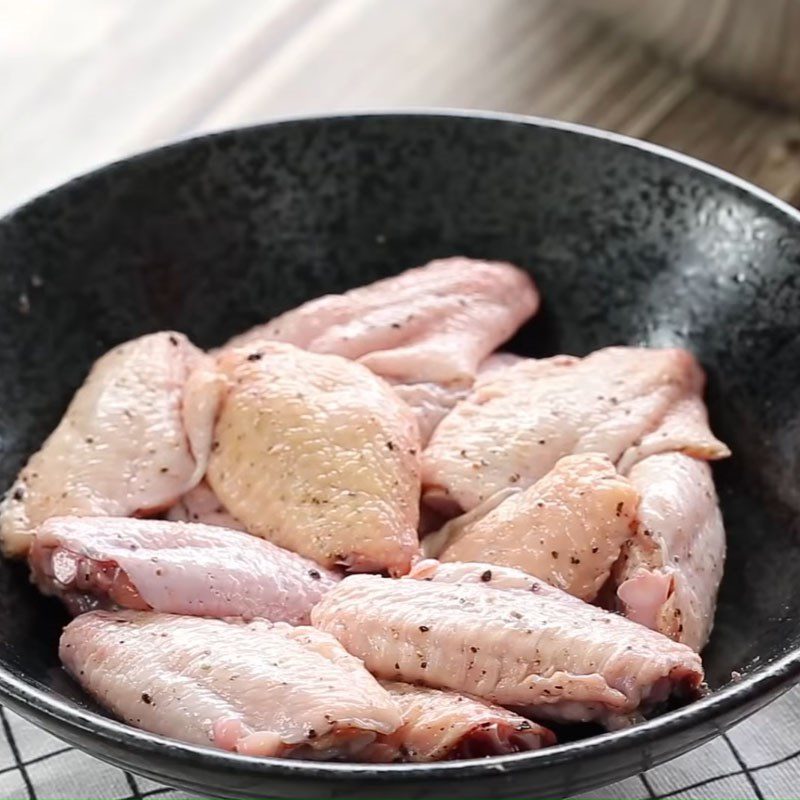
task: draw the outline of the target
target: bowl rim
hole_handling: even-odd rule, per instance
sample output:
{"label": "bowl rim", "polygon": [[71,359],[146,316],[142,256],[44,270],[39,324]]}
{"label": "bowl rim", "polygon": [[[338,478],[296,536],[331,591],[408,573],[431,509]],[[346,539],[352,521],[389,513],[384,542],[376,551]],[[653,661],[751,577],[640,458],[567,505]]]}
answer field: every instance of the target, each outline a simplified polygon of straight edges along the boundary
{"label": "bowl rim", "polygon": [[[248,756],[185,742],[146,732],[58,697],[0,665],[0,696],[20,712],[38,721],[51,717],[77,736],[83,734],[104,739],[113,747],[134,750],[143,755],[168,755],[172,760],[269,777],[341,780],[394,780],[406,782],[476,777],[550,767],[580,758],[611,756],[634,746],[638,748],[703,724],[713,727],[719,718],[774,694],[800,679],[800,646],[772,661],[762,664],[751,673],[685,707],[625,729],[530,752],[484,758],[422,764],[372,764],[325,762]],[[748,181],[698,159],[655,144],[589,126],[521,114],[450,108],[408,108],[315,113],[280,117],[256,124],[178,137],[162,145],[116,159],[55,186],[18,205],[0,217],[0,227],[46,197],[120,167],[196,142],[250,134],[279,126],[383,118],[440,118],[495,122],[563,132],[612,143],[696,170],[765,204],[800,226],[800,211]]]}

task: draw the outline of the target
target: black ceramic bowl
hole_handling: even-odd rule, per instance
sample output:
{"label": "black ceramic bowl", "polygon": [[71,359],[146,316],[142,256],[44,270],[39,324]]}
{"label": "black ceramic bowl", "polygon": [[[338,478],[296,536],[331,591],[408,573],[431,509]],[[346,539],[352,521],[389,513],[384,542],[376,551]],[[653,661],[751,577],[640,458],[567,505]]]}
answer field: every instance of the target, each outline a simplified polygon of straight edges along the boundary
{"label": "black ceramic bowl", "polygon": [[729,555],[714,635],[704,655],[712,693],[702,701],[629,730],[571,742],[532,754],[433,765],[380,767],[247,758],[173,742],[128,727],[101,714],[59,668],[55,645],[64,616],[29,587],[22,566],[0,563],[0,696],[10,707],[80,748],[151,778],[204,793],[241,797],[557,797],[628,776],[695,746],[769,701],[800,675],[800,581],[798,447],[800,412],[800,215],[752,187],[696,162],[648,145],[577,127],[520,118],[437,113],[364,115],[290,121],[202,137],[122,161],[60,187],[0,221],[0,480],[4,487],[55,424],[94,359],[114,344],[152,330],[177,327],[202,346],[218,344],[237,331],[324,292],[337,292],[451,253],[510,260],[532,271],[544,295],[544,309],[511,345],[522,354],[584,353],[611,343],[682,345],[694,351],[708,370],[711,415],[715,431],[730,444],[735,456],[715,469],[729,537]]}

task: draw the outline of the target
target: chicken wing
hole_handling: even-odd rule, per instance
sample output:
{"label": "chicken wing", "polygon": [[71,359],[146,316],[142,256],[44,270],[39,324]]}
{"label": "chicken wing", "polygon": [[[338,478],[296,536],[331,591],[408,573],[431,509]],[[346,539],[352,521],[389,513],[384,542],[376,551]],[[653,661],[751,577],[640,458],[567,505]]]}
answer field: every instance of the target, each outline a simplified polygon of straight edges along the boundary
{"label": "chicken wing", "polygon": [[77,617],[63,631],[59,652],[62,662],[75,679],[104,706],[131,725],[175,739],[256,756],[285,756],[307,758],[354,758],[379,735],[391,734],[403,723],[398,707],[357,659],[347,654],[334,638],[316,629],[257,620],[245,623],[135,611],[114,612],[95,611]]}
{"label": "chicken wing", "polygon": [[387,681],[381,683],[401,711],[403,725],[393,733],[379,736],[362,754],[362,759],[378,763],[399,762],[427,762],[451,759],[474,758],[534,750],[555,744],[555,735],[549,730],[499,706],[489,704],[477,698],[455,692],[438,690],[399,682]]}
{"label": "chicken wing", "polygon": [[200,481],[205,470],[209,452],[214,415],[222,386],[215,374],[204,369],[206,357],[181,334],[161,331],[117,346],[99,359],[74,397],[59,425],[25,466],[0,507],[0,538],[5,555],[22,556],[28,551],[35,528],[48,517],[60,515],[97,516],[145,516],[165,509]]}
{"label": "chicken wing", "polygon": [[623,555],[613,573],[621,610],[631,619],[665,634],[699,651],[707,641],[713,624],[717,593],[721,581],[725,557],[725,533],[710,468],[707,463],[679,453],[666,453],[646,457],[630,470],[630,480],[641,494],[636,534],[623,549]]}
{"label": "chicken wing", "polygon": [[398,576],[407,572],[418,552],[417,528],[419,509],[418,431],[413,414],[381,379],[362,366],[341,357],[311,353],[281,342],[262,342],[256,347],[227,350],[217,360],[230,386],[219,414],[206,480],[223,504],[251,532],[330,567],[340,565],[352,571],[385,570]]}
{"label": "chicken wing", "polygon": [[437,582],[435,571],[420,578],[407,578],[396,581],[370,575],[349,576],[339,583],[312,610],[312,624],[334,635],[350,653],[362,659],[369,670],[377,677],[466,692],[497,704],[523,708],[534,717],[564,721],[596,721],[617,728],[671,695],[695,695],[704,676],[700,659],[690,648],[615,614],[584,603],[550,586],[544,592],[491,588],[492,564],[473,564],[473,573],[479,576],[478,582]]}
{"label": "chicken wing", "polygon": [[38,528],[29,556],[33,580],[44,593],[59,596],[73,612],[85,610],[92,599],[99,605],[115,604],[126,608],[211,617],[237,616],[247,618],[259,617],[296,624],[307,624],[311,607],[337,582],[340,576],[301,556],[253,536],[208,525],[164,521],[98,517],[88,518],[63,517],[48,520]]}
{"label": "chicken wing", "polygon": [[597,454],[581,454],[560,459],[551,471],[529,488],[508,497],[482,517],[464,522],[460,516],[447,524],[449,537],[437,557],[444,562],[485,561],[494,564],[518,568],[586,601],[592,601],[608,578],[612,567],[619,557],[622,546],[632,535],[636,523],[637,493],[629,481],[619,475],[607,457]]}
{"label": "chicken wing", "polygon": [[513,486],[524,488],[539,480],[566,454],[603,452],[625,473],[639,459],[657,452],[676,450],[707,459],[729,456],[729,450],[710,432],[701,396],[704,379],[702,369],[686,350],[615,347],[597,351],[583,359],[566,356],[520,362],[478,378],[473,391],[437,427],[422,457],[425,502],[453,515],[458,509],[469,510],[501,489]]}
{"label": "chicken wing", "polygon": [[265,340],[284,341],[313,352],[335,354],[358,360],[377,374],[398,382],[417,383],[432,382],[447,386],[469,386],[477,373],[479,364],[536,312],[539,304],[538,292],[528,274],[510,264],[457,257],[439,260],[339,295],[328,295],[308,302],[231,340],[227,346],[249,345]]}

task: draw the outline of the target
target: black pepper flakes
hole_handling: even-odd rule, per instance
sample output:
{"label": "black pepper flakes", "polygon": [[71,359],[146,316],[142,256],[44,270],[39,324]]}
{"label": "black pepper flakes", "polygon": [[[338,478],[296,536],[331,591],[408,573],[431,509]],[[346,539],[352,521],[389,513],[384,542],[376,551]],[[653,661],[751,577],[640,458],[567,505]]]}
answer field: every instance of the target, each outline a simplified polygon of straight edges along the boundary
{"label": "black pepper flakes", "polygon": [[430,631],[430,627],[426,625],[420,625],[419,628],[420,632],[424,632],[423,633]]}
{"label": "black pepper flakes", "polygon": [[574,556],[570,556],[570,563],[574,565],[581,564],[580,559]]}
{"label": "black pepper flakes", "polygon": [[321,573],[317,570],[312,568],[308,572],[309,577],[310,577],[315,580],[320,580],[321,578]]}
{"label": "black pepper flakes", "polygon": [[595,554],[599,551],[599,547],[597,546],[595,546],[591,548],[591,552],[594,554]]}
{"label": "black pepper flakes", "polygon": [[481,574],[480,579],[483,582],[487,582],[491,581],[492,577],[492,571],[490,570],[486,570]]}
{"label": "black pepper flakes", "polygon": [[622,511],[624,507],[624,503],[621,501],[617,504],[615,513],[617,517],[621,516]]}
{"label": "black pepper flakes", "polygon": [[556,550],[550,552],[553,559],[557,559],[559,556],[559,555],[558,551],[554,551]]}
{"label": "black pepper flakes", "polygon": [[148,705],[152,704],[152,699],[151,695],[145,692],[144,691],[141,695],[141,701]]}
{"label": "black pepper flakes", "polygon": [[395,447],[394,443],[390,440],[386,443],[387,448],[391,451],[394,451]]}
{"label": "black pepper flakes", "polygon": [[250,354],[247,356],[247,361],[251,362],[255,362],[260,360],[263,356],[263,354],[259,352],[255,352]]}
{"label": "black pepper flakes", "polygon": [[12,495],[12,499],[16,501],[21,501],[24,497],[24,492],[22,488],[18,488],[14,490]]}

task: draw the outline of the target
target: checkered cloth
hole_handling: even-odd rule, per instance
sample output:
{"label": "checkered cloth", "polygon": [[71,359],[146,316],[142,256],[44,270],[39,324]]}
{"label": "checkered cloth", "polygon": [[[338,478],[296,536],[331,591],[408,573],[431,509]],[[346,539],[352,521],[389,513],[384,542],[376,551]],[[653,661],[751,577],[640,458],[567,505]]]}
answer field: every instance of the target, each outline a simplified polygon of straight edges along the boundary
{"label": "checkered cloth", "polygon": [[[667,798],[702,799],[735,798],[743,800],[789,800],[800,797],[800,691],[799,687],[751,718],[705,746],[644,774],[580,796],[584,800],[642,800]],[[121,771],[69,747],[6,709],[0,709],[1,736],[0,741],[0,797],[9,800],[48,800],[86,798],[93,800],[138,800],[151,797],[185,800],[196,797]]]}

